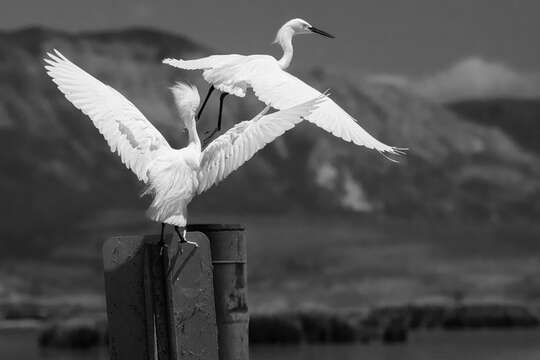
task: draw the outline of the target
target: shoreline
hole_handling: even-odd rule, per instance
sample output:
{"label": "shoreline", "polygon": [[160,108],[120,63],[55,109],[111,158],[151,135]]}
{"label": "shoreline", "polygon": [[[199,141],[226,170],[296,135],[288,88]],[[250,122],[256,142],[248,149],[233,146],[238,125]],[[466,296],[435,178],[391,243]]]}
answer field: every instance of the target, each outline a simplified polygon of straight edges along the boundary
{"label": "shoreline", "polygon": [[[250,344],[292,344],[382,343],[386,344],[407,342],[412,332],[453,331],[483,329],[532,329],[540,327],[540,314],[537,306],[515,302],[464,302],[456,303],[383,305],[361,310],[311,309],[271,312],[255,312],[250,315]],[[31,312],[26,314],[20,309],[11,313],[1,312],[0,331],[34,330],[39,332],[39,344],[43,347],[70,348],[84,348],[105,345],[107,341],[107,322],[105,312],[94,309],[87,311],[69,311],[62,314],[55,314],[48,309],[38,309],[24,304]]]}

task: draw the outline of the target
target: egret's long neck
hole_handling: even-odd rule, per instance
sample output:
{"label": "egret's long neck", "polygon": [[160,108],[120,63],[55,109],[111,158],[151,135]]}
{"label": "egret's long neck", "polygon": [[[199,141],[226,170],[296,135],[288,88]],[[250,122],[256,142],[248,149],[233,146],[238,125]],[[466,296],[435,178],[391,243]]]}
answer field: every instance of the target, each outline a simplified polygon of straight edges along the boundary
{"label": "egret's long neck", "polygon": [[197,151],[201,152],[201,142],[197,132],[195,117],[193,115],[190,120],[186,121],[186,126],[188,133],[188,146],[190,147],[194,147]]}
{"label": "egret's long neck", "polygon": [[278,32],[276,37],[276,41],[281,45],[283,51],[283,55],[278,62],[280,67],[284,69],[288,68],[291,62],[293,55],[292,38],[294,34],[293,30],[289,28],[281,28]]}

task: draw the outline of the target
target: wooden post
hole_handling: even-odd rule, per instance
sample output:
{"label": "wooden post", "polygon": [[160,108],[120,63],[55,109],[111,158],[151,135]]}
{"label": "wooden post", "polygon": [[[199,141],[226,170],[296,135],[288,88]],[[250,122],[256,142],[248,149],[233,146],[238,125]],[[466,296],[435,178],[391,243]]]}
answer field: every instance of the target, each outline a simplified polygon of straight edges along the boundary
{"label": "wooden post", "polygon": [[202,224],[187,225],[187,231],[203,233],[209,239],[211,248],[212,262],[214,268],[213,277],[216,313],[218,330],[219,360],[249,360],[248,326],[249,322],[249,316],[247,302],[247,250],[243,227],[236,225]]}
{"label": "wooden post", "polygon": [[154,359],[154,335],[149,335],[154,332],[154,323],[148,319],[153,318],[152,310],[148,308],[146,300],[145,275],[145,252],[144,246],[145,238],[137,236],[112,238],[105,242],[103,249],[108,322],[110,359],[115,360],[129,359],[138,360]]}
{"label": "wooden post", "polygon": [[179,254],[176,240],[171,241],[171,236],[167,235],[167,242],[171,245],[163,252],[159,243],[159,236],[140,236],[118,237],[110,239],[104,244],[103,251],[109,335],[110,360],[176,360],[185,359],[218,360],[217,333],[210,248],[207,237],[201,234],[188,234],[188,239],[199,244],[199,248],[186,244],[182,244],[183,252]]}

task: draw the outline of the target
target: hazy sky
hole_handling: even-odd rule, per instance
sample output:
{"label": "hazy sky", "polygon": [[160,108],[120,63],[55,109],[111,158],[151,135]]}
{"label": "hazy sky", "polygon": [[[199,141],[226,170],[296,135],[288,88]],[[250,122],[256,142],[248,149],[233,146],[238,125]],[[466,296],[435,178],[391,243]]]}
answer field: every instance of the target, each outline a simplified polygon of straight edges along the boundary
{"label": "hazy sky", "polygon": [[398,0],[320,1],[314,0],[280,1],[273,0],[259,1],[222,0],[205,1],[155,0],[0,0],[0,27],[6,29],[38,24],[68,30],[119,28],[134,25],[151,26],[179,33],[226,53],[264,53],[279,54],[278,48],[270,44],[278,27],[289,18],[300,17],[337,36],[334,40],[310,36],[295,39],[295,58],[292,65],[328,63],[343,68],[358,69],[362,71],[416,74],[428,73],[446,67],[464,57],[472,55],[501,62],[520,70],[540,71],[540,0]]}

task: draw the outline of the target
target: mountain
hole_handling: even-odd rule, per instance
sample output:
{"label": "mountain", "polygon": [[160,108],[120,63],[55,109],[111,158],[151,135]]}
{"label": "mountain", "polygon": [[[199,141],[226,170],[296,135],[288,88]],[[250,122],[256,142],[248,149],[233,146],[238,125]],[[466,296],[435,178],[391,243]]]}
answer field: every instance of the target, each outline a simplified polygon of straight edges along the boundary
{"label": "mountain", "polygon": [[496,127],[508,134],[512,139],[524,148],[534,152],[540,155],[540,143],[538,140],[540,137],[540,99],[503,99],[475,100],[470,100],[451,103],[447,105],[451,110],[464,117],[478,124]]}
{"label": "mountain", "polygon": [[[429,219],[444,218],[494,220],[501,218],[532,219],[540,213],[540,156],[522,146],[499,128],[479,122],[474,123],[441,105],[434,104],[391,86],[353,80],[345,74],[321,68],[296,75],[320,90],[331,89],[333,99],[357,118],[363,127],[385,143],[411,149],[397,164],[372,151],[346,143],[305,122],[266,148],[237,173],[193,202],[191,213],[253,213],[290,212],[326,214],[330,216],[351,215]],[[185,140],[168,87],[178,80],[193,82],[203,95],[207,88],[199,73],[182,71],[160,64],[163,57],[195,58],[214,52],[183,37],[146,29],[132,29],[124,31],[74,34],[36,28],[24,30],[0,33],[0,195],[3,200],[0,209],[3,218],[2,239],[21,240],[39,245],[51,240],[69,238],[71,229],[111,209],[144,209],[150,201],[137,198],[143,188],[110,150],[89,120],[65,100],[44,72],[42,59],[46,52],[56,48],[81,67],[126,95],[166,136],[173,146],[183,146]],[[255,115],[264,106],[250,94],[244,99],[228,97],[225,104],[224,119],[226,127]],[[198,129],[207,130],[218,116],[215,98],[208,106]],[[17,241],[10,241],[6,249],[19,246]]]}

